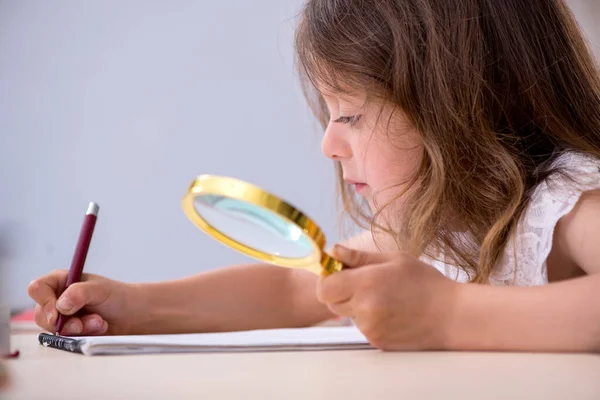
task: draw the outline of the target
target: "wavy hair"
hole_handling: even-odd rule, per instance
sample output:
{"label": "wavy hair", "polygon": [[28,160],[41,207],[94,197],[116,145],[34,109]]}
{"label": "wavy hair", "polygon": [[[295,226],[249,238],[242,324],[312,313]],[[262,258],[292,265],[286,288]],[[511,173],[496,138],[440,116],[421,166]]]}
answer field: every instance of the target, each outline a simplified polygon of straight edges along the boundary
{"label": "wavy hair", "polygon": [[[403,220],[400,237],[414,256],[443,257],[468,273],[472,282],[487,283],[536,186],[557,171],[550,166],[562,152],[570,149],[600,157],[600,81],[596,63],[569,8],[560,0],[308,0],[303,8],[295,36],[296,57],[306,98],[324,128],[329,123],[329,115],[319,90],[346,93],[348,88],[357,89],[402,111],[422,137],[423,157],[403,201]],[[377,222],[357,202],[341,178],[341,169],[338,163],[338,186],[345,210],[362,226],[373,226]],[[455,222],[461,222],[461,234],[457,233]]]}

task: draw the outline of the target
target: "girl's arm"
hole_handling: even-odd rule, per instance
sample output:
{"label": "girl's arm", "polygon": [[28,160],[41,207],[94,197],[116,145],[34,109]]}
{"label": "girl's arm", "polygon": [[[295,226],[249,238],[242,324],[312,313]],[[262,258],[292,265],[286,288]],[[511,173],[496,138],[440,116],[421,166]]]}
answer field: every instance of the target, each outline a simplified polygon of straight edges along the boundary
{"label": "girl's arm", "polygon": [[585,193],[575,209],[561,220],[555,230],[551,257],[554,262],[558,262],[568,270],[579,267],[587,276],[537,287],[495,287],[467,284],[460,291],[455,309],[456,313],[448,332],[448,347],[452,349],[471,350],[576,351],[600,351],[600,191]]}
{"label": "girl's arm", "polygon": [[453,350],[559,351],[600,351],[600,274],[593,275],[539,287],[496,287],[467,284],[461,292],[455,308],[456,313],[448,330],[448,341],[446,348]]}
{"label": "girl's arm", "polygon": [[[264,264],[254,264],[221,268],[181,279],[156,283],[146,283],[135,285],[138,294],[134,297],[140,300],[144,314],[136,317],[136,325],[131,329],[135,332],[156,333],[223,331],[311,326],[335,317],[327,307],[318,301],[316,294],[318,276],[310,272],[285,268]],[[369,233],[364,233],[348,240],[345,244],[355,249],[370,250],[374,249],[374,243]]]}
{"label": "girl's arm", "polygon": [[316,275],[305,271],[288,269],[266,264],[253,264],[221,268],[176,280],[164,282],[139,284],[135,286],[144,314],[137,317],[132,330],[137,333],[169,333],[210,332],[309,326],[332,317],[327,308],[316,301],[315,293]]}

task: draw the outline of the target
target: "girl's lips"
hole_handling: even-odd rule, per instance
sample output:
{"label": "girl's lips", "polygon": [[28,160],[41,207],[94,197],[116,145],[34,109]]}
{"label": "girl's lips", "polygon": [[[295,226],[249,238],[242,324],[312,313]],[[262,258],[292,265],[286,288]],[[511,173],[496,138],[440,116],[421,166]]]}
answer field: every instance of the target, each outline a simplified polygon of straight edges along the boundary
{"label": "girl's lips", "polygon": [[347,182],[346,183],[353,187],[356,193],[358,194],[362,194],[367,190],[369,186],[366,183],[352,180],[350,179],[343,179]]}
{"label": "girl's lips", "polygon": [[368,185],[364,183],[360,183],[356,182],[357,183],[352,183],[352,185],[354,188],[356,193],[361,194],[368,188]]}

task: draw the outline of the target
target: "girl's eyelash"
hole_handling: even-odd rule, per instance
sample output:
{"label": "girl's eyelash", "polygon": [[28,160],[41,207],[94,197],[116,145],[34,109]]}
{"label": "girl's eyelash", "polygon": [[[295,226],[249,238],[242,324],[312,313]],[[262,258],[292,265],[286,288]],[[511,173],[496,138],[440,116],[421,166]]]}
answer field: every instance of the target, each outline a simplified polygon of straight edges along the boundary
{"label": "girl's eyelash", "polygon": [[356,115],[354,116],[342,116],[335,120],[334,122],[339,123],[354,125],[359,122],[360,119],[362,115]]}

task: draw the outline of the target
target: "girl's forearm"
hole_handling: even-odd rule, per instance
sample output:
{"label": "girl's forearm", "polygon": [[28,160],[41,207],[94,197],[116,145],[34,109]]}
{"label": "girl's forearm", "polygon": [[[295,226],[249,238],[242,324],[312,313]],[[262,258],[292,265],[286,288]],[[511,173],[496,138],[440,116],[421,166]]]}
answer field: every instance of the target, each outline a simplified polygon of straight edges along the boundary
{"label": "girl's forearm", "polygon": [[306,326],[318,323],[330,317],[328,310],[317,301],[315,293],[316,277],[312,278],[308,273],[262,264],[222,268],[177,280],[165,282],[135,285],[140,305],[141,315],[136,317],[137,322],[132,330],[142,333],[165,333],[210,332]]}
{"label": "girl's forearm", "polygon": [[569,352],[581,352],[600,351],[600,274],[584,277],[538,287],[500,287],[466,284],[459,291],[454,314],[447,332],[448,341],[445,346],[452,350],[482,350]]}

